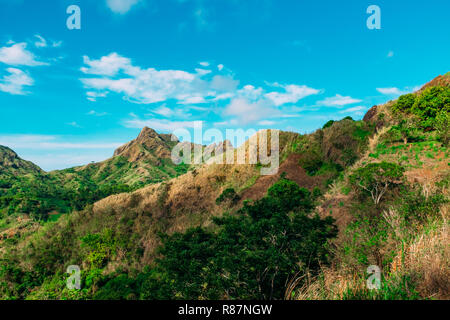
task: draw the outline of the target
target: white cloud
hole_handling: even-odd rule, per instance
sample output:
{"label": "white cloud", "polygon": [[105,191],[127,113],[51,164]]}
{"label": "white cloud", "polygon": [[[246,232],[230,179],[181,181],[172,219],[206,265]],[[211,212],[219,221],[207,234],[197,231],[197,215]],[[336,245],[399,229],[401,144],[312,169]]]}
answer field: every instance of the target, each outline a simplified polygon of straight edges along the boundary
{"label": "white cloud", "polygon": [[223,93],[216,96],[213,100],[213,101],[217,101],[230,99],[234,97],[235,95],[235,93],[227,92],[228,93]]}
{"label": "white cloud", "polygon": [[276,124],[276,123],[277,122],[268,120],[264,120],[257,123],[260,125],[265,126],[270,126]]}
{"label": "white cloud", "polygon": [[133,6],[140,2],[140,0],[106,0],[106,3],[110,10],[114,12],[114,13],[123,14],[127,13]]}
{"label": "white cloud", "polygon": [[210,70],[198,68],[196,68],[195,71],[201,76],[206,75],[212,73],[212,71]]}
{"label": "white cloud", "polygon": [[317,94],[321,91],[305,86],[306,85],[301,86],[290,84],[292,85],[284,85],[274,84],[274,85],[282,88],[286,91],[281,93],[279,92],[271,92],[266,94],[265,96],[274,102],[275,105],[278,106],[288,103],[295,103],[304,98],[308,96]]}
{"label": "white cloud", "polygon": [[355,107],[354,107],[339,111],[340,114],[348,114],[352,113],[356,115],[362,115],[363,113],[363,111],[367,110],[367,107],[363,106],[357,106]]}
{"label": "white cloud", "polygon": [[225,92],[234,91],[236,90],[240,82],[239,80],[235,80],[232,76],[227,76],[218,75],[214,76],[210,85],[211,89]]}
{"label": "white cloud", "polygon": [[327,98],[318,102],[317,103],[317,104],[331,107],[341,107],[347,105],[361,102],[362,100],[351,98],[353,97],[348,96],[344,96],[337,94],[336,96]]}
{"label": "white cloud", "polygon": [[224,65],[222,64],[218,64],[220,65],[217,65],[218,70],[221,71],[224,69]]}
{"label": "white cloud", "polygon": [[415,92],[421,89],[422,86],[416,86],[412,87],[405,87],[404,89],[400,89],[396,87],[376,88],[376,90],[382,94],[392,96],[398,96],[410,93]]}
{"label": "white cloud", "polygon": [[151,112],[153,112],[160,115],[165,117],[169,117],[173,115],[174,114],[173,110],[167,107],[166,104],[163,104],[157,109],[153,111]]}
{"label": "white cloud", "polygon": [[0,62],[8,65],[17,66],[34,66],[49,65],[43,62],[37,61],[35,55],[31,52],[27,50],[27,43],[17,43],[10,46],[0,48]]}
{"label": "white cloud", "polygon": [[35,37],[39,40],[35,42],[34,45],[39,48],[43,48],[47,47],[48,44],[47,43],[46,38],[45,40],[42,36],[38,35],[35,35]]}
{"label": "white cloud", "polygon": [[377,91],[385,95],[401,95],[403,94],[401,90],[399,88],[393,87],[389,87],[391,88],[376,88]]}
{"label": "white cloud", "polygon": [[85,94],[87,95],[87,99],[93,102],[94,102],[100,97],[106,97],[108,93],[106,92],[99,92],[89,91]]}
{"label": "white cloud", "polygon": [[52,43],[52,47],[57,48],[61,47],[63,42],[61,41],[53,41]]}
{"label": "white cloud", "polygon": [[261,98],[263,94],[263,90],[261,87],[257,88],[256,88],[252,85],[247,85],[238,91],[238,95],[247,99],[255,101],[256,100],[261,99]]}
{"label": "white cloud", "polygon": [[24,86],[31,86],[34,84],[34,80],[27,74],[20,69],[12,68],[7,68],[6,71],[9,72],[9,75],[5,75],[0,81],[0,91],[6,92],[15,95],[24,95],[28,93],[24,91]]}
{"label": "white cloud", "polygon": [[106,76],[115,76],[121,69],[128,70],[131,68],[131,60],[127,58],[121,56],[116,53],[112,53],[107,56],[102,57],[98,60],[90,60],[88,56],[84,56],[83,59],[84,63],[89,67],[82,67],[81,71],[86,74],[90,74]]}
{"label": "white cloud", "polygon": [[272,108],[271,104],[268,100],[264,99],[254,102],[249,101],[248,99],[242,98],[234,98],[226,108],[223,114],[227,116],[232,116],[236,117],[240,124],[246,124],[254,122],[266,117],[270,116],[274,116],[278,115],[278,111]]}
{"label": "white cloud", "polygon": [[185,96],[184,95],[176,97],[182,101],[177,102],[180,104],[188,104],[186,105],[193,104],[199,104],[206,103],[206,100],[201,96]]}
{"label": "white cloud", "polygon": [[199,64],[203,67],[209,67],[210,65],[210,63],[205,61],[206,62],[200,62]]}

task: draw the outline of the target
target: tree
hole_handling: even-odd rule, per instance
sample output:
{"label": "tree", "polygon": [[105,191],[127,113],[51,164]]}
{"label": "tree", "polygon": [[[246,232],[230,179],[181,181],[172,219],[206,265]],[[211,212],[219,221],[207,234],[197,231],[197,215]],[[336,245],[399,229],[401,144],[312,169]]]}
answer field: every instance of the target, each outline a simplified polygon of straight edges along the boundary
{"label": "tree", "polygon": [[356,187],[370,194],[375,205],[379,204],[382,198],[391,186],[402,183],[404,168],[396,164],[383,161],[380,163],[371,163],[361,168],[358,168],[355,173],[350,176],[350,182]]}

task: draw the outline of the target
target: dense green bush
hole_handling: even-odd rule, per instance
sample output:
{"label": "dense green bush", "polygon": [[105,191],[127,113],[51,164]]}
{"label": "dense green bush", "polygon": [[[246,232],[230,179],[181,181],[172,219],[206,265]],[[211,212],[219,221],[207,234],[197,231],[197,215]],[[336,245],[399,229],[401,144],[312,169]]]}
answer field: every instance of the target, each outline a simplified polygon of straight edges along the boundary
{"label": "dense green bush", "polygon": [[392,110],[397,113],[401,112],[410,113],[417,117],[419,119],[421,127],[427,129],[436,129],[435,120],[440,112],[446,113],[450,112],[450,87],[433,86],[435,87],[428,87],[419,94],[409,94],[400,96],[396,103],[392,106]]}
{"label": "dense green bush", "polygon": [[450,88],[437,86],[426,88],[417,98],[414,104],[411,109],[411,112],[420,118],[422,127],[427,128],[434,128],[434,122],[439,112],[450,112]]}
{"label": "dense green bush", "polygon": [[397,101],[392,107],[393,111],[396,112],[409,112],[413,106],[416,100],[416,95],[412,93],[404,95],[403,95],[399,97]]}

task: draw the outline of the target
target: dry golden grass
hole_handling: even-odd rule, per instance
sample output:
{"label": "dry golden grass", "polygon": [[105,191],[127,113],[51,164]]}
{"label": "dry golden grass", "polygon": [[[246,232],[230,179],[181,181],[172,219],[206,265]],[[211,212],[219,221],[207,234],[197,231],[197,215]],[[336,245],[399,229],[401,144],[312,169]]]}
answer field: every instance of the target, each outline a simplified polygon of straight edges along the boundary
{"label": "dry golden grass", "polygon": [[416,239],[409,244],[403,251],[399,250],[398,254],[392,263],[391,268],[391,272],[396,273],[405,274],[411,276],[417,285],[417,289],[421,296],[425,298],[446,299],[450,299],[450,249],[449,226],[449,210],[450,206],[447,205],[442,207],[440,217],[426,226]]}
{"label": "dry golden grass", "polygon": [[307,274],[306,279],[302,287],[293,289],[289,291],[289,297],[287,294],[286,299],[301,300],[341,300],[346,292],[354,292],[364,289],[366,284],[356,273],[346,273],[337,271],[335,268],[323,268],[319,277],[310,278]]}

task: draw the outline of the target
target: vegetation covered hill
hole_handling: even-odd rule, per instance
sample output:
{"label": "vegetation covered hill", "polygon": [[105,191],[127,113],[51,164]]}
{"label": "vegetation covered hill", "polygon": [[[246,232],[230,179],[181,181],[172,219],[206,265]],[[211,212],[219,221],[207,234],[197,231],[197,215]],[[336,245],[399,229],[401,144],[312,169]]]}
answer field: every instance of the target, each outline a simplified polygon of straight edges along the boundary
{"label": "vegetation covered hill", "polygon": [[113,194],[132,191],[149,184],[164,181],[185,173],[190,166],[184,164],[176,165],[171,161],[171,149],[177,143],[177,139],[172,140],[169,135],[158,134],[152,129],[144,128],[136,140],[132,141],[116,150],[113,157],[102,162],[89,164],[85,166],[55,171],[47,173],[32,163],[21,159],[11,149],[4,147],[0,147],[0,218],[16,214],[25,214],[37,220],[57,219],[61,214],[83,209],[87,205]]}
{"label": "vegetation covered hill", "polygon": [[73,174],[74,178],[87,179],[98,185],[104,185],[125,184],[134,188],[141,187],[151,183],[161,182],[187,172],[188,165],[175,165],[171,159],[171,151],[178,142],[177,138],[170,135],[160,134],[146,126],[141,132],[137,138],[118,148],[114,153],[113,157],[102,162],[90,164],[81,167],[64,170],[52,174],[61,175]]}
{"label": "vegetation covered hill", "polygon": [[[439,77],[419,91],[371,109],[361,122],[349,118],[329,122],[312,134],[280,133],[280,168],[277,175],[260,177],[260,165],[229,165],[209,164],[192,167],[186,174],[130,192],[113,195],[52,222],[36,225],[20,216],[21,230],[0,241],[0,298],[12,299],[297,299],[449,299],[450,256],[448,242],[449,127],[450,89],[447,75]],[[152,166],[165,166],[159,158],[165,151],[143,143],[139,138],[116,151],[116,158],[128,159],[131,166],[145,157]],[[89,166],[73,169],[74,178],[85,174],[99,183],[115,178],[100,179],[102,170],[111,171],[110,178],[119,169],[109,160],[89,171]],[[66,286],[66,270],[68,265],[79,265],[82,271],[82,290],[69,290]],[[379,290],[369,290],[366,285],[367,269],[370,265],[377,266],[382,274]],[[141,135],[161,139],[157,146],[168,144],[168,139],[146,128]],[[120,176],[123,183],[137,180],[128,168]]]}

